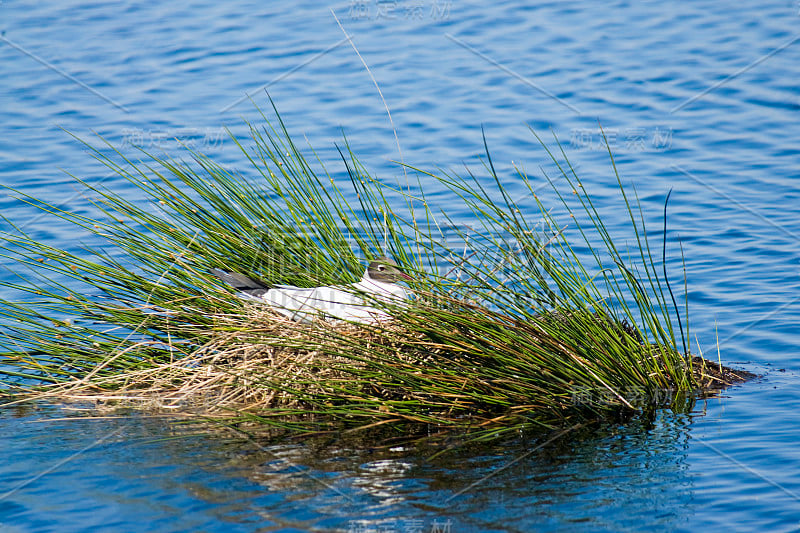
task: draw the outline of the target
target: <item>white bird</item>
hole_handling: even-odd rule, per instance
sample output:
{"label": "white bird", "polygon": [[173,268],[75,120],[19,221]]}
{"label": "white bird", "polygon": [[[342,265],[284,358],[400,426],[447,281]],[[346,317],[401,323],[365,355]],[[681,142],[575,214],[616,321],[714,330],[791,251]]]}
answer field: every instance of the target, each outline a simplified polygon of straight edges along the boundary
{"label": "white bird", "polygon": [[381,302],[400,305],[409,299],[410,293],[396,282],[413,279],[403,272],[395,262],[384,256],[370,262],[360,282],[347,285],[304,288],[287,285],[270,285],[265,282],[235,273],[230,273],[217,269],[210,269],[211,273],[237,290],[238,297],[268,305],[281,314],[295,321],[302,322],[309,322],[315,317],[371,324],[388,320],[392,318],[385,310],[374,307]]}

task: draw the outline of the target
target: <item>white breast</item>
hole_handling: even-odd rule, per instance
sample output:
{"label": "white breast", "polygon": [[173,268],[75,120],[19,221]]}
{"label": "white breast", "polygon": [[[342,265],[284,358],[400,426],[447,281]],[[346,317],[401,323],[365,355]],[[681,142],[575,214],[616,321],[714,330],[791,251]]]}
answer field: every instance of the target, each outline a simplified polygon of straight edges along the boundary
{"label": "white breast", "polygon": [[400,302],[408,298],[408,292],[399,285],[363,280],[358,283],[344,287],[327,286],[312,288],[283,287],[271,289],[260,297],[261,301],[271,306],[278,312],[294,321],[307,322],[318,316],[362,323],[374,323],[387,320],[391,318],[386,312],[371,305],[369,300],[374,299],[386,302]]}

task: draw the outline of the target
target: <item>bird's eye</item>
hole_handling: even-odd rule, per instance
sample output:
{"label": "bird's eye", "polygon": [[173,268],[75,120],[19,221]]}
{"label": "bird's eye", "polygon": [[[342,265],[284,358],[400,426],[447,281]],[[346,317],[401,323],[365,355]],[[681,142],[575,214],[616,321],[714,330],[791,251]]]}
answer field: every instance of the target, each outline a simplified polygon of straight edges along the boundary
{"label": "bird's eye", "polygon": [[383,271],[385,270],[385,266],[383,265],[379,265],[378,268],[379,271]]}

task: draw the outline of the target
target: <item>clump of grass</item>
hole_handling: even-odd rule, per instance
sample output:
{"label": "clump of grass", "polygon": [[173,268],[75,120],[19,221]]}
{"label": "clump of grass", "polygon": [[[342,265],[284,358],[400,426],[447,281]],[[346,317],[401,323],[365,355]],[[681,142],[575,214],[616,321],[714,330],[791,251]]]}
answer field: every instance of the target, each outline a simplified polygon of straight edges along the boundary
{"label": "clump of grass", "polygon": [[[28,293],[24,301],[0,301],[3,345],[0,357],[3,390],[13,401],[35,397],[92,400],[216,416],[236,417],[297,433],[411,424],[487,437],[529,426],[557,428],[621,412],[653,409],[663,390],[693,392],[712,383],[692,360],[685,343],[689,325],[678,309],[658,253],[653,253],[637,198],[629,196],[612,166],[637,245],[633,257],[624,257],[561,148],[548,154],[570,194],[563,196],[548,176],[566,222],[562,225],[537,195],[531,178],[519,171],[514,185],[529,190],[526,206],[515,203],[486,150],[485,176],[437,174],[409,167],[418,178],[417,190],[386,184],[370,176],[346,144],[340,151],[345,180],[330,172],[317,157],[314,165],[292,141],[279,116],[274,124],[263,115],[264,126],[250,126],[252,145],[245,147],[234,138],[249,166],[246,173],[234,172],[189,149],[190,163],[142,152],[136,161],[110,146],[90,147],[94,155],[149,200],[144,202],[78,180],[96,200],[97,217],[66,211],[16,190],[16,196],[105,243],[73,252],[33,238],[9,220],[3,252],[22,279],[2,282],[8,289]],[[306,286],[355,282],[364,270],[360,258],[391,255],[416,279],[410,284],[417,298],[404,307],[378,301],[395,319],[372,325],[317,322],[294,324],[266,308],[241,301],[208,272],[214,267],[282,283]],[[459,244],[443,236],[442,226],[460,227],[448,212],[435,212],[426,199],[422,179],[447,188],[459,209],[473,212],[475,233],[455,229]]]}

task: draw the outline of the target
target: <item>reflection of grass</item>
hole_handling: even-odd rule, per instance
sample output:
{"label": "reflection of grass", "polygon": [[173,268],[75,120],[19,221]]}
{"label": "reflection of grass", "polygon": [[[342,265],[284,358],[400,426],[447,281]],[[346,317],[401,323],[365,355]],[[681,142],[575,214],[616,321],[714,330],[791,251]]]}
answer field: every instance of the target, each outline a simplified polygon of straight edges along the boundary
{"label": "reflection of grass", "polygon": [[[77,254],[37,241],[18,229],[8,233],[4,256],[29,270],[31,277],[5,286],[31,294],[24,303],[0,302],[5,322],[0,366],[7,392],[135,401],[207,414],[227,414],[298,432],[399,423],[433,424],[440,429],[496,434],[528,424],[557,427],[623,410],[648,408],[659,390],[693,391],[698,387],[685,346],[688,324],[683,321],[649,243],[638,201],[618,186],[637,244],[633,257],[623,257],[583,185],[562,153],[549,153],[567,189],[553,188],[569,223],[561,225],[536,195],[529,179],[520,172],[514,187],[527,187],[534,209],[514,203],[486,153],[486,178],[436,175],[411,168],[409,172],[451,190],[454,208],[474,214],[475,235],[461,232],[459,246],[442,237],[442,226],[459,227],[455,219],[432,210],[423,193],[382,184],[368,174],[346,145],[340,153],[350,182],[335,179],[318,160],[314,166],[298,151],[279,119],[263,128],[251,127],[252,149],[239,145],[249,164],[247,176],[234,173],[193,151],[191,164],[144,153],[145,162],[132,161],[116,150],[93,150],[96,157],[152,200],[152,206],[127,200],[125,195],[83,184],[99,200],[97,220],[65,211],[18,192],[21,199],[51,213],[60,224],[69,223],[95,234],[107,244]],[[408,306],[388,310],[396,320],[371,326],[317,322],[307,326],[286,321],[263,307],[241,301],[207,271],[215,266],[282,283],[308,286],[356,281],[363,269],[359,256],[391,255],[416,278],[411,287],[418,297]],[[602,401],[575,401],[586,392],[602,394]]]}

